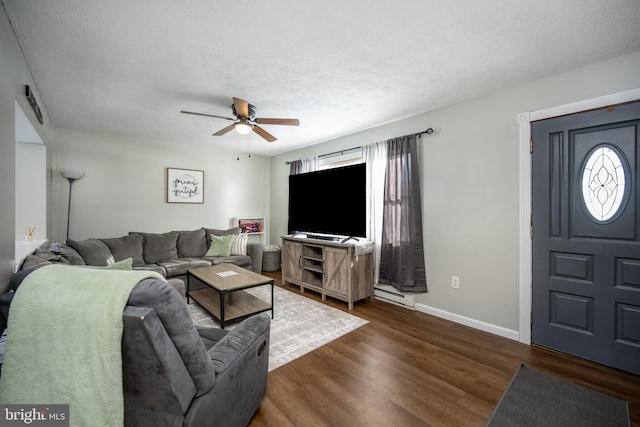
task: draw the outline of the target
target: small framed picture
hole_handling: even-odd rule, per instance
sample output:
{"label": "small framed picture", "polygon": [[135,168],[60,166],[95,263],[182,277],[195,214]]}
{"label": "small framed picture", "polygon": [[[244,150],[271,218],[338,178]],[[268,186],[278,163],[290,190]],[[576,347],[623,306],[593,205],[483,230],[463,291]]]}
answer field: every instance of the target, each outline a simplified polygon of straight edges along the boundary
{"label": "small framed picture", "polygon": [[200,170],[194,170],[171,168],[167,168],[167,203],[191,203],[202,204],[204,201],[204,171]]}

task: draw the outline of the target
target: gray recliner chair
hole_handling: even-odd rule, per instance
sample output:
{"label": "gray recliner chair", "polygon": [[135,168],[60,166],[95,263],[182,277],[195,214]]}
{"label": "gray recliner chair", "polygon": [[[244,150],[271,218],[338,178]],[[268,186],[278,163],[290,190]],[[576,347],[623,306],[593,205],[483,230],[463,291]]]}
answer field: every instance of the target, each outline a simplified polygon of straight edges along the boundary
{"label": "gray recliner chair", "polygon": [[125,425],[136,426],[246,426],[259,407],[266,392],[269,348],[270,319],[266,312],[246,319],[230,331],[218,329],[194,327],[184,301],[171,286],[158,280],[146,279],[135,285],[124,311],[123,356],[123,378],[125,413]]}

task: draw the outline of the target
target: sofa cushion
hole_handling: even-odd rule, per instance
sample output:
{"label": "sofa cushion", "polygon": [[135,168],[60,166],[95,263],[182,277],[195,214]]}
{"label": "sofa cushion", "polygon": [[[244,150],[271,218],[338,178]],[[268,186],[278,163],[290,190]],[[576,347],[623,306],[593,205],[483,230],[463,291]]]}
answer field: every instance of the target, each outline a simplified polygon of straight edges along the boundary
{"label": "sofa cushion", "polygon": [[129,257],[123,260],[117,261],[116,262],[106,266],[95,266],[87,265],[74,267],[77,268],[87,268],[96,269],[119,270],[132,270],[133,263],[133,259]]}
{"label": "sofa cushion", "polygon": [[204,259],[198,258],[179,258],[171,260],[161,261],[159,263],[166,271],[166,277],[172,277],[181,275],[186,274],[188,269],[192,268],[208,266],[212,265],[210,262]]}
{"label": "sofa cushion", "polygon": [[211,244],[211,234],[218,236],[235,235],[240,234],[240,227],[233,227],[228,229],[220,229],[202,228],[205,230],[206,244],[208,249]]}
{"label": "sofa cushion", "polygon": [[74,249],[68,245],[56,242],[54,242],[50,245],[49,250],[57,254],[59,254],[71,264],[74,265],[84,265],[85,262],[81,255]]}
{"label": "sofa cushion", "polygon": [[76,241],[71,239],[67,240],[68,245],[77,251],[87,265],[102,266],[106,266],[115,262],[114,258],[108,247],[99,239],[91,238],[81,241]]}
{"label": "sofa cushion", "polygon": [[237,255],[233,256],[229,256],[223,257],[222,256],[216,257],[204,257],[205,260],[210,261],[214,265],[225,263],[231,263],[237,265],[241,267],[251,267],[252,263],[250,256]]}
{"label": "sofa cushion", "polygon": [[196,326],[196,329],[205,347],[208,351],[212,348],[223,338],[228,334],[229,330],[222,329],[209,327],[202,327]]}
{"label": "sofa cushion", "polygon": [[63,264],[67,265],[71,264],[76,265],[85,265],[84,261],[77,251],[66,245],[63,245],[55,242],[50,245],[51,246],[38,248],[32,255],[27,256],[20,267],[20,270],[26,269],[37,268],[45,265],[54,264]]}
{"label": "sofa cushion", "polygon": [[143,236],[143,257],[146,264],[155,264],[162,260],[166,260],[178,258],[177,245],[178,232],[173,231],[161,234],[155,233],[129,233],[132,234],[139,234]]}
{"label": "sofa cushion", "polygon": [[173,278],[171,279],[167,279],[167,281],[183,298],[187,295],[186,294],[185,284],[183,280],[177,278]]}
{"label": "sofa cushion", "polygon": [[166,271],[163,267],[158,264],[146,264],[142,265],[136,266],[134,264],[133,269],[133,270],[137,270],[152,271],[157,273],[164,277],[166,277],[167,276]]}
{"label": "sofa cushion", "polygon": [[133,265],[137,266],[145,264],[143,257],[143,237],[138,234],[131,234],[117,238],[101,239],[103,243],[105,243],[110,250],[114,257],[115,261],[120,261],[131,257],[133,261]]}
{"label": "sofa cushion", "polygon": [[52,263],[70,264],[70,262],[58,252],[56,252],[54,246],[53,250],[50,248],[38,248],[32,255]]}
{"label": "sofa cushion", "polygon": [[231,255],[231,247],[233,243],[234,237],[233,235],[219,236],[211,235],[211,244],[205,256],[227,256]]}
{"label": "sofa cushion", "polygon": [[205,236],[205,230],[201,228],[193,231],[178,231],[177,249],[179,258],[200,257],[204,256],[208,248]]}
{"label": "sofa cushion", "polygon": [[[197,388],[196,396],[202,395],[212,388],[215,380],[215,376],[212,363],[202,342],[193,325],[193,321],[188,311],[186,304],[177,291],[170,284],[156,280],[146,279],[139,282],[133,289],[129,297],[128,306],[153,308],[169,336],[171,343],[170,347],[176,349],[182,360]],[[146,354],[147,348],[141,351],[134,348],[135,355]],[[149,366],[148,371],[152,372],[155,367]],[[162,400],[162,395],[157,398]]]}
{"label": "sofa cushion", "polygon": [[50,265],[56,262],[39,256],[34,255],[30,255],[25,258],[20,267],[20,270],[26,270],[39,268],[46,265]]}

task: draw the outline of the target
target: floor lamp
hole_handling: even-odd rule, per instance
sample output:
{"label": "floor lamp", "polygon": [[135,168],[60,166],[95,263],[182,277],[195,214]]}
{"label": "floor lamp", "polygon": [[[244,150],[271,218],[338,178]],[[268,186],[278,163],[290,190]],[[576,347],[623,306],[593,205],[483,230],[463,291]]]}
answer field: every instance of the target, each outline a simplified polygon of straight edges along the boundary
{"label": "floor lamp", "polygon": [[61,175],[69,181],[69,193],[68,202],[67,223],[66,240],[70,239],[69,238],[70,212],[71,202],[72,186],[74,182],[80,179],[84,176],[84,171],[71,170],[67,169],[60,170]]}

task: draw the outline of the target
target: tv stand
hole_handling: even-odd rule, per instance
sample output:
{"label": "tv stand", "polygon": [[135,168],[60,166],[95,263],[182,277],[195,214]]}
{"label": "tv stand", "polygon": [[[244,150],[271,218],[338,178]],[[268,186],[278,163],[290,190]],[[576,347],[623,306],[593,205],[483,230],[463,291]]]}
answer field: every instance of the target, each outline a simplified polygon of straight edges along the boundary
{"label": "tv stand", "polygon": [[348,308],[352,311],[355,301],[368,298],[373,302],[373,256],[372,252],[356,255],[356,246],[352,243],[342,243],[338,241],[310,241],[305,238],[301,238],[290,236],[282,236],[282,284],[291,284],[299,286],[302,293],[308,289],[320,293],[323,301],[329,296],[348,303]]}

